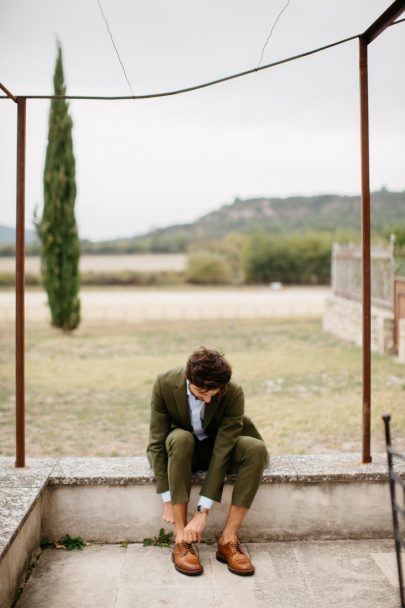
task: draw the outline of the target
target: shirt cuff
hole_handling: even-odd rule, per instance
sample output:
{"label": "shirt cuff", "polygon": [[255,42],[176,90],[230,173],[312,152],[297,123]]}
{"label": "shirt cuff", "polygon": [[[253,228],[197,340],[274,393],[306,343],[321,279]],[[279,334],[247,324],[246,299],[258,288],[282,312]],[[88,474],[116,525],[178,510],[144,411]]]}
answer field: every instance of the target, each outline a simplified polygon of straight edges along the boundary
{"label": "shirt cuff", "polygon": [[161,493],[161,495],[163,502],[170,502],[171,500],[171,494],[170,490]]}
{"label": "shirt cuff", "polygon": [[213,505],[214,501],[213,500],[209,498],[204,496],[200,496],[198,503],[198,505],[200,505],[209,509],[211,509]]}

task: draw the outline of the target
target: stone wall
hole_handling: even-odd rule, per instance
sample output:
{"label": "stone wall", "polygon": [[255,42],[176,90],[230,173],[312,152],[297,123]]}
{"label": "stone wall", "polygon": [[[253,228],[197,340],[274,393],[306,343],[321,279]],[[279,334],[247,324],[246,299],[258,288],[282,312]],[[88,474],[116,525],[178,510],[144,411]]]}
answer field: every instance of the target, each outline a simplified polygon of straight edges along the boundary
{"label": "stone wall", "polygon": [[405,319],[400,319],[399,321],[398,342],[398,361],[402,363],[405,363]]}
{"label": "stone wall", "polygon": [[[362,345],[362,302],[332,295],[325,300],[325,305],[323,319],[323,326],[324,330],[348,342],[352,342],[358,346]],[[371,307],[371,349],[376,352],[383,354],[392,354],[394,351],[394,313],[386,309]]]}

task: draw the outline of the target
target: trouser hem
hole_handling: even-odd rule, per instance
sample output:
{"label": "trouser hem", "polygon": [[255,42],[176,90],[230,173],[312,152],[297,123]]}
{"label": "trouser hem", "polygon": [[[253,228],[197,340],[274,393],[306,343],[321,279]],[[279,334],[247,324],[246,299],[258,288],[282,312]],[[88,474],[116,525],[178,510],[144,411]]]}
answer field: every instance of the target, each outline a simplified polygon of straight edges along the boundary
{"label": "trouser hem", "polygon": [[182,497],[179,499],[173,499],[173,496],[171,501],[172,505],[175,505],[180,504],[187,503],[190,501],[190,497]]}
{"label": "trouser hem", "polygon": [[250,509],[252,502],[247,502],[242,500],[234,499],[236,500],[232,500],[231,505],[234,506],[241,506],[245,508]]}

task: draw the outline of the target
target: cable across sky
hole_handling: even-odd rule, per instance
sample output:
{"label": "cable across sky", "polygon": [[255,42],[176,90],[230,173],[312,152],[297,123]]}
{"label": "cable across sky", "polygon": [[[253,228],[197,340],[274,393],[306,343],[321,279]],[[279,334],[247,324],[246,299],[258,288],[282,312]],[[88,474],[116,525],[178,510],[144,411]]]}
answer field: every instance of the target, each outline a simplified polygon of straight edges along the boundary
{"label": "cable across sky", "polygon": [[[31,95],[27,94],[21,95],[14,95],[14,97],[22,97],[26,99],[85,100],[138,100],[165,97],[177,95],[205,88],[271,68],[323,51],[356,39],[361,38],[362,34],[357,34],[320,47],[258,67],[252,68],[248,70],[227,76],[204,83],[171,91],[139,95],[127,96],[96,96],[74,95],[61,96],[49,95]],[[404,22],[405,18],[392,22],[389,27]],[[0,99],[6,99],[11,97],[11,95],[3,95]],[[1,88],[5,89],[4,84]]]}

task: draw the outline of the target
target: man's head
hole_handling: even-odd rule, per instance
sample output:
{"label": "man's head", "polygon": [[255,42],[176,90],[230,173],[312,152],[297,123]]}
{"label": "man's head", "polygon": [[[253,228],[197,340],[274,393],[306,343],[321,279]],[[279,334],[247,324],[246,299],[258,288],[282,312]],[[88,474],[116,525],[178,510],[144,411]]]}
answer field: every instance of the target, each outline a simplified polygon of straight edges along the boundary
{"label": "man's head", "polygon": [[186,371],[186,376],[190,384],[190,390],[197,398],[209,403],[212,396],[217,395],[221,396],[225,393],[232,374],[232,368],[222,353],[201,346],[198,350],[194,351],[187,360]]}

